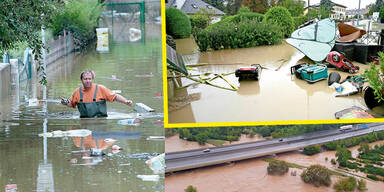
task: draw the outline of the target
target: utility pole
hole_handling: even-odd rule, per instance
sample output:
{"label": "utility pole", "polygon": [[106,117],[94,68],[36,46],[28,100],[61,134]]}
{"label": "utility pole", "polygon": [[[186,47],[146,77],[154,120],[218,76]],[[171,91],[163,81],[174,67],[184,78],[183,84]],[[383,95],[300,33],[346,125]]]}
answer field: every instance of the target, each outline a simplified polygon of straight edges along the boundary
{"label": "utility pole", "polygon": [[308,4],[307,9],[308,7],[308,14],[307,12],[308,16],[308,22],[310,19],[310,0],[308,0]]}
{"label": "utility pole", "polygon": [[360,18],[360,11],[361,13],[360,8],[360,6],[361,0],[359,0],[358,12],[357,25],[358,27]]}

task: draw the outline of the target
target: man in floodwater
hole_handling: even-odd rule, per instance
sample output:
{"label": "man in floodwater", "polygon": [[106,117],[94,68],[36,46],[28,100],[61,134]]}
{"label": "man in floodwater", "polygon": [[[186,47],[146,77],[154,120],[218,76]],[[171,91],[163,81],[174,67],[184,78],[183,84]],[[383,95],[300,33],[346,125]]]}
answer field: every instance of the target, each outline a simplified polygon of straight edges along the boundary
{"label": "man in floodwater", "polygon": [[106,117],[107,117],[106,99],[110,102],[116,101],[127,105],[132,107],[132,101],[126,99],[122,96],[114,93],[110,90],[104,86],[92,83],[95,76],[94,71],[86,70],[81,73],[80,78],[82,83],[82,87],[76,89],[73,94],[70,100],[66,100],[62,99],[61,103],[66,106],[75,108],[77,106],[80,113],[81,118]]}

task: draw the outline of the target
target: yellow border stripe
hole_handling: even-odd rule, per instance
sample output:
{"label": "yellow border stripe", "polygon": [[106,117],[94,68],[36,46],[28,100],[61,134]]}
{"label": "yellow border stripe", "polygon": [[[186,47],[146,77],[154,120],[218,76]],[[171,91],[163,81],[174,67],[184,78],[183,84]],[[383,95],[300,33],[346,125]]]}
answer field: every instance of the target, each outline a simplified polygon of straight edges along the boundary
{"label": "yellow border stripe", "polygon": [[168,125],[168,98],[167,79],[167,74],[166,55],[166,26],[165,7],[165,0],[161,0],[161,15],[162,35],[162,51],[163,71],[163,100],[164,108],[163,106],[164,116],[164,125]]}

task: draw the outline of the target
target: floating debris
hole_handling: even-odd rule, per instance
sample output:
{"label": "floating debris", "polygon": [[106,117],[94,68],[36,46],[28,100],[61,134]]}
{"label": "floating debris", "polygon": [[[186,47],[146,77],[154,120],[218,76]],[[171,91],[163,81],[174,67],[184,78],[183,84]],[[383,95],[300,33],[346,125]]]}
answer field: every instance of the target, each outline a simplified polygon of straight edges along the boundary
{"label": "floating debris", "polygon": [[76,130],[63,131],[59,130],[50,132],[42,133],[39,134],[40,137],[60,137],[73,136],[84,137],[92,134],[92,131],[85,129],[78,129]]}
{"label": "floating debris", "polygon": [[145,162],[153,172],[157,174],[162,173],[164,172],[165,166],[165,153],[163,153],[159,155],[151,158]]}
{"label": "floating debris", "polygon": [[148,136],[146,140],[164,140],[165,138],[165,136],[149,136],[149,138]]}
{"label": "floating debris", "polygon": [[150,112],[154,112],[155,110],[142,103],[136,103],[134,107],[134,110],[140,113]]}
{"label": "floating debris", "polygon": [[144,181],[153,181],[157,182],[159,179],[160,178],[159,175],[137,175],[137,178],[139,178],[143,180]]}

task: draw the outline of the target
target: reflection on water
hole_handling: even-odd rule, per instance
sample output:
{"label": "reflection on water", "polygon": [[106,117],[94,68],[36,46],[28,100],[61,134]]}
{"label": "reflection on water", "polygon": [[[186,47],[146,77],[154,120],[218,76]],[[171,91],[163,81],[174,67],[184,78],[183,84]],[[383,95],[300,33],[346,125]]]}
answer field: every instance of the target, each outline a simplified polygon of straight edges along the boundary
{"label": "reflection on water", "polygon": [[[136,175],[156,175],[148,166],[145,161],[152,157],[164,152],[164,143],[160,141],[146,140],[150,136],[163,136],[163,100],[157,95],[162,95],[162,83],[161,38],[149,38],[143,43],[111,43],[109,53],[97,53],[93,44],[85,53],[75,53],[59,60],[48,66],[48,72],[47,101],[42,101],[42,87],[35,81],[25,82],[20,85],[20,91],[14,91],[10,97],[0,99],[0,192],[7,184],[16,184],[18,191],[164,191],[163,183],[164,177],[160,174],[159,181],[143,181]],[[62,106],[59,102],[60,97],[70,97],[75,89],[81,86],[80,72],[85,69],[90,69],[96,72],[95,82],[104,85],[112,90],[119,90],[123,96],[136,102],[144,103],[154,109],[155,113],[136,113],[133,108],[119,103],[108,103],[108,117],[97,119],[79,119],[77,109],[73,109]],[[141,118],[141,124],[136,126],[120,125],[116,121],[129,118]],[[93,134],[87,135],[67,135],[68,131],[87,129]],[[57,137],[37,136],[43,132],[55,133]],[[116,151],[111,148],[116,145],[123,149]],[[102,151],[105,155],[97,156],[97,150]],[[118,78],[102,78],[114,76]]]}
{"label": "reflection on water", "polygon": [[[237,122],[244,121],[274,121],[335,119],[334,113],[353,106],[357,106],[366,109],[364,102],[360,94],[346,97],[334,97],[335,90],[328,88],[326,80],[310,84],[303,80],[297,79],[290,71],[290,67],[297,63],[308,62],[305,58],[301,59],[304,55],[286,43],[274,46],[263,46],[251,48],[222,50],[206,52],[198,54],[198,62],[193,64],[209,64],[194,68],[189,71],[193,74],[202,74],[207,72],[218,73],[225,73],[234,72],[239,66],[249,66],[252,64],[261,64],[263,68],[259,81],[248,80],[239,82],[234,74],[225,77],[240,89],[237,91],[230,91],[203,84],[191,86],[183,90],[175,90],[175,98],[171,98],[169,105],[172,106],[174,100],[177,100],[179,92],[183,92],[182,97],[198,93],[200,96],[198,100],[189,101],[185,107],[175,110],[170,110],[169,115],[169,123]],[[183,78],[180,85],[184,86],[193,83],[193,81]],[[221,86],[229,86],[224,81],[216,80],[212,82]],[[340,73],[342,80],[346,78],[350,73],[336,71]],[[360,74],[368,65],[353,63],[360,66]],[[177,45],[181,49],[187,45],[178,45],[186,42],[184,41],[177,41]],[[335,69],[328,69],[329,73],[335,71]]]}

